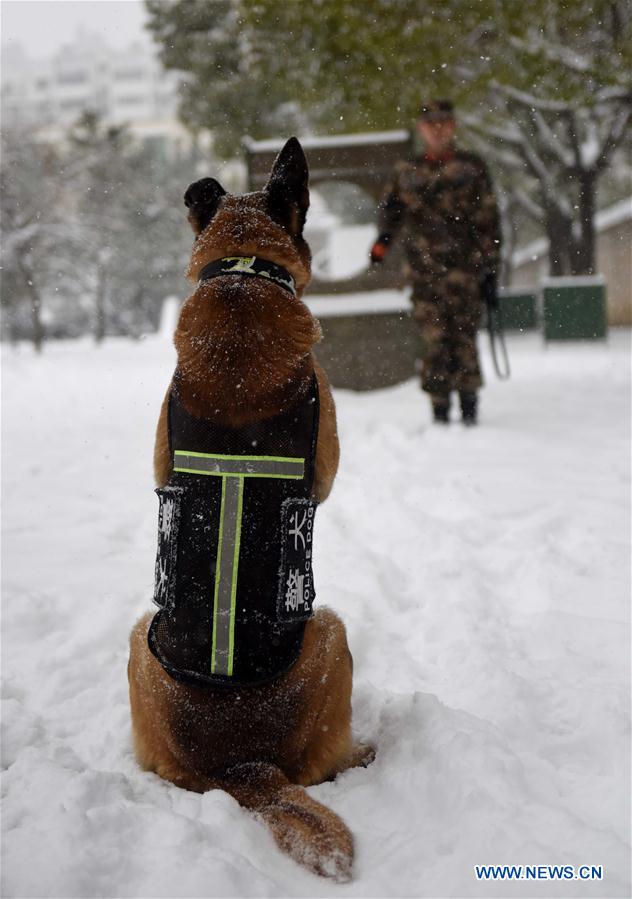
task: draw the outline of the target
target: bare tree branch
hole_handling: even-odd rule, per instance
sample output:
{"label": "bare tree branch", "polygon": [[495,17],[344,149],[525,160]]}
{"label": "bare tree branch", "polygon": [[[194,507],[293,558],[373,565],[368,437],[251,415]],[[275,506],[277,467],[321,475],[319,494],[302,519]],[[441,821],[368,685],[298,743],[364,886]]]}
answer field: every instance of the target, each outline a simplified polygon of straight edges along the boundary
{"label": "bare tree branch", "polygon": [[601,172],[607,167],[611,156],[614,151],[621,143],[630,125],[632,117],[632,109],[630,105],[626,105],[617,112],[613,119],[608,133],[595,163],[595,167],[596,171]]}
{"label": "bare tree branch", "polygon": [[512,86],[501,83],[494,79],[490,80],[490,89],[496,91],[503,96],[514,101],[518,104],[529,109],[537,109],[543,111],[557,113],[561,113],[572,108],[572,103],[542,98],[526,92]]}
{"label": "bare tree branch", "polygon": [[581,169],[583,162],[581,148],[578,135],[576,115],[573,110],[567,110],[562,116],[565,123],[568,136],[575,163],[576,169]]}

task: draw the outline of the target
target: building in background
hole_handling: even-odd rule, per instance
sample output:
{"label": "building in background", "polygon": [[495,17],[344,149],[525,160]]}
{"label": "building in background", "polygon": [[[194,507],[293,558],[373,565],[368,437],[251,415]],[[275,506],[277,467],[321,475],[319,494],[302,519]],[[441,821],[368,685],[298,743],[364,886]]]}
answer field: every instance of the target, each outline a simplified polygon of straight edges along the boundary
{"label": "building in background", "polygon": [[136,42],[124,50],[113,50],[98,35],[79,29],[74,39],[45,61],[32,61],[17,43],[3,48],[1,97],[3,128],[15,126],[32,128],[41,139],[56,142],[62,141],[70,126],[87,110],[95,112],[109,125],[128,125],[130,132],[160,155],[178,156],[191,150],[192,136],[177,119],[178,94],[182,76],[173,72],[164,72],[155,49],[151,44]]}
{"label": "building in background", "polygon": [[[632,196],[599,212],[595,219],[598,271],[604,274],[607,284],[607,307],[609,324],[632,326]],[[548,240],[541,238],[516,251],[513,257],[512,287],[534,288],[548,276]]]}

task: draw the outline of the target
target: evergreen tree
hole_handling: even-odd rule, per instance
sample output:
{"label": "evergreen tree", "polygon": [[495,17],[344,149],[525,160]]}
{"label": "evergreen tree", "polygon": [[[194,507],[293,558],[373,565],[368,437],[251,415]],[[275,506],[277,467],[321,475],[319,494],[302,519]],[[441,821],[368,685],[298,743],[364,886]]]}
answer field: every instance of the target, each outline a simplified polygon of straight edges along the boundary
{"label": "evergreen tree", "polygon": [[[232,0],[189,0],[185,2],[165,3],[161,0],[147,0],[146,5],[150,14],[149,27],[161,47],[161,58],[166,68],[185,71],[187,75],[181,88],[181,118],[193,132],[208,128],[214,135],[216,150],[226,157],[233,156],[244,134],[259,138],[273,134],[284,133],[305,125],[292,88],[270,71],[263,75],[264,69],[274,68],[273,55],[261,44],[260,35],[247,16],[249,3],[236,3]],[[281,55],[292,52],[291,46],[282,37]]]}
{"label": "evergreen tree", "polygon": [[[332,133],[406,127],[415,119],[422,97],[448,95],[456,101],[469,137],[490,159],[511,172],[512,201],[543,222],[551,247],[551,266],[553,273],[590,272],[594,269],[594,216],[597,184],[628,132],[632,102],[630,67],[632,9],[626,0],[594,0],[590,5],[554,0],[534,0],[527,5],[508,0],[454,0],[440,5],[416,0],[313,0],[309,3],[260,0],[181,0],[170,4],[146,0],[150,15],[150,28],[161,44],[164,64],[188,73],[181,115],[190,126],[210,128],[218,137],[218,149],[234,153],[243,134],[266,138],[296,128]],[[285,115],[288,127],[279,127]]]}

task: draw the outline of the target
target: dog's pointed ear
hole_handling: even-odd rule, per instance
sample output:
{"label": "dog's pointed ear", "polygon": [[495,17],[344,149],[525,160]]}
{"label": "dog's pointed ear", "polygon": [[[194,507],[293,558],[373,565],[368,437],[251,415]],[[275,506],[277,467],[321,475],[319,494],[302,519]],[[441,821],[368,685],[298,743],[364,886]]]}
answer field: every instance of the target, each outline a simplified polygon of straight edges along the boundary
{"label": "dog's pointed ear", "polygon": [[204,178],[190,185],[184,195],[184,203],[189,210],[188,219],[196,235],[200,234],[206,227],[216,213],[221,200],[226,192],[219,182],[212,178]]}
{"label": "dog's pointed ear", "polygon": [[266,187],[268,212],[271,218],[279,223],[294,236],[301,236],[304,227],[307,211],[309,207],[308,168],[306,158],[300,143],[295,137],[291,137],[280,152],[275,161]]}

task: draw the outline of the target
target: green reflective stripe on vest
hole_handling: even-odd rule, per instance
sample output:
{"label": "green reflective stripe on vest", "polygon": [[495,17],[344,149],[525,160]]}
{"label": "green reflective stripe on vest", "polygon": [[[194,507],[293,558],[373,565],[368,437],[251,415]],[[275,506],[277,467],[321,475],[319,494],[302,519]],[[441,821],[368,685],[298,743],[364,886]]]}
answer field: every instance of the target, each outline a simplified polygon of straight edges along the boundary
{"label": "green reflective stripe on vest", "polygon": [[174,471],[179,472],[224,477],[228,476],[245,477],[264,477],[298,479],[302,479],[304,475],[304,459],[287,457],[245,456],[231,456],[216,454],[208,454],[176,450],[174,454]]}
{"label": "green reflective stripe on vest", "polygon": [[305,459],[296,457],[252,456],[213,454],[175,450],[174,455],[174,471],[185,473],[218,476],[222,479],[220,516],[215,577],[212,634],[212,650],[211,669],[213,675],[233,676],[235,619],[244,489],[245,478],[253,477],[257,478],[300,479],[304,478]]}
{"label": "green reflective stripe on vest", "polygon": [[244,479],[242,478],[235,479],[231,478],[230,483],[237,482],[238,488],[235,542],[233,554],[232,581],[231,586],[230,624],[229,639],[228,676],[232,676],[233,672],[234,646],[235,618],[239,558],[241,539],[241,526],[243,509]]}
{"label": "green reflective stripe on vest", "polygon": [[242,518],[244,481],[241,477],[223,477],[215,584],[212,651],[212,673],[233,676],[234,634],[237,580]]}

